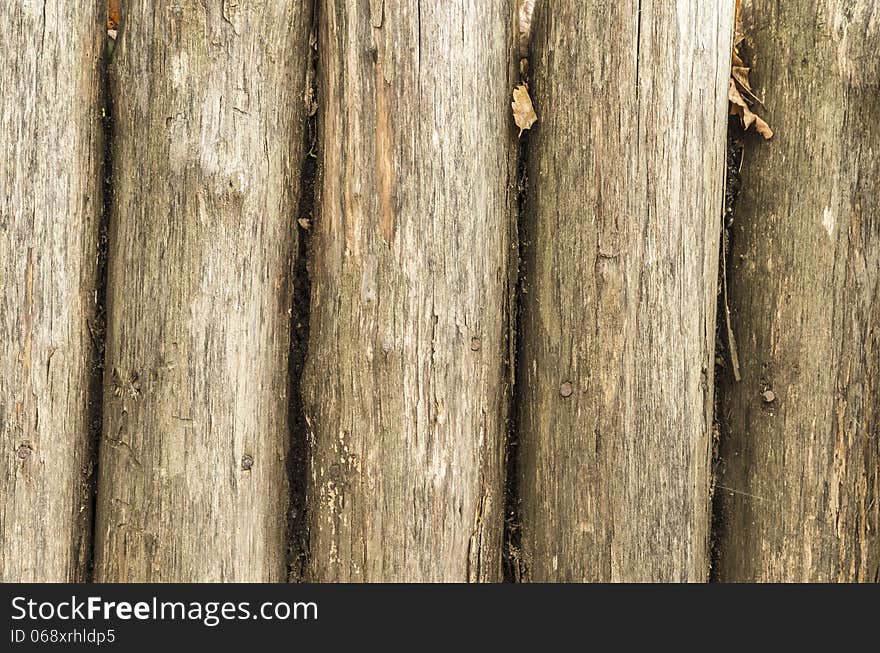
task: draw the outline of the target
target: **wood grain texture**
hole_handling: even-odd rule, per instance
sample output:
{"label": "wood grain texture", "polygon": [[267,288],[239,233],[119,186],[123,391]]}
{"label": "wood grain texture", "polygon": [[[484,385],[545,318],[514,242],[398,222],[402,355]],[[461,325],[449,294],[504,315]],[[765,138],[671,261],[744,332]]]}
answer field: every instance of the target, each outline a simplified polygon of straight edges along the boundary
{"label": "wood grain texture", "polygon": [[132,0],[124,3],[113,69],[115,124],[108,299],[108,325],[96,551],[96,579],[103,581],[277,581],[286,579],[285,528],[288,499],[285,460],[289,437],[287,360],[290,337],[291,269],[295,248],[310,6],[303,1],[220,2]]}
{"label": "wood grain texture", "polygon": [[754,60],[753,84],[776,135],[768,144],[747,140],[740,195],[732,233],[731,303],[742,368],[742,383],[724,378],[718,576],[728,581],[880,581],[880,241],[880,2],[860,0],[782,3],[754,0],[744,3],[748,55]]}
{"label": "wood grain texture", "polygon": [[518,376],[524,579],[535,581],[701,581],[707,578],[709,563],[710,482],[716,282],[726,128],[726,94],[732,34],[732,0],[598,3],[544,0],[535,9],[531,63],[534,76],[532,93],[541,120],[529,136],[528,201],[525,219],[525,276]]}
{"label": "wood grain texture", "polygon": [[311,579],[318,581],[500,581],[503,498],[503,460],[509,387],[508,354],[509,308],[516,211],[514,187],[515,143],[510,104],[514,6],[506,0],[434,2],[342,0],[324,3],[320,20],[319,48],[321,175],[318,218],[314,238],[311,339],[304,389],[312,452],[309,495]]}
{"label": "wood grain texture", "polygon": [[98,2],[63,1],[43,3],[12,0],[0,12],[0,142],[4,143],[0,164],[0,445],[0,582],[83,581],[90,543],[91,505],[88,480],[93,467],[90,458],[90,387],[95,379],[96,350],[89,332],[96,313],[97,268],[97,238],[101,212],[100,171],[101,160],[99,87],[99,56],[102,41]]}

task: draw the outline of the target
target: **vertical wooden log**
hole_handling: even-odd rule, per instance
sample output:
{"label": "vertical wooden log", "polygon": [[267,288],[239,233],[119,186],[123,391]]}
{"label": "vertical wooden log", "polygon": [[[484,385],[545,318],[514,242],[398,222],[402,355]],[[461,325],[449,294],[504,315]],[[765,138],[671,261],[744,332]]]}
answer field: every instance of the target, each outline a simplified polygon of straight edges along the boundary
{"label": "vertical wooden log", "polygon": [[742,368],[742,382],[726,379],[723,387],[722,476],[718,571],[721,581],[880,581],[880,217],[880,3],[875,0],[827,0],[820,2],[744,2],[747,43],[757,62],[751,79],[776,136],[769,143],[747,141],[742,176],[743,188],[736,207],[732,239],[730,297]]}
{"label": "vertical wooden log", "polygon": [[4,152],[0,160],[0,437],[3,450],[0,466],[0,582],[49,581],[62,582],[83,581],[89,553],[91,502],[89,495],[90,455],[90,386],[95,378],[96,349],[89,332],[96,312],[97,270],[97,238],[101,212],[100,165],[99,57],[103,36],[98,2],[60,1],[44,5],[13,0],[0,11],[0,134]]}
{"label": "vertical wooden log", "polygon": [[529,137],[529,192],[525,228],[525,289],[518,378],[523,538],[526,579],[537,581],[699,581],[707,579],[716,282],[726,125],[726,94],[732,31],[732,0],[598,3],[547,0],[537,4],[532,47],[533,94],[541,120]]}
{"label": "vertical wooden log", "polygon": [[132,0],[124,4],[113,74],[115,132],[108,297],[109,315],[97,532],[96,578],[103,581],[276,581],[286,579],[285,537],[287,496],[285,460],[289,437],[287,364],[291,305],[291,263],[296,251],[296,217],[304,110],[309,4],[301,1],[220,2]]}
{"label": "vertical wooden log", "polygon": [[347,0],[323,5],[319,35],[322,171],[313,263],[311,341],[304,388],[312,445],[310,491],[311,578],[320,581],[461,581],[500,580],[503,499],[503,456],[509,385],[506,381],[511,260],[515,218],[515,154],[510,107],[513,8],[507,0],[429,3],[413,0],[394,2]]}

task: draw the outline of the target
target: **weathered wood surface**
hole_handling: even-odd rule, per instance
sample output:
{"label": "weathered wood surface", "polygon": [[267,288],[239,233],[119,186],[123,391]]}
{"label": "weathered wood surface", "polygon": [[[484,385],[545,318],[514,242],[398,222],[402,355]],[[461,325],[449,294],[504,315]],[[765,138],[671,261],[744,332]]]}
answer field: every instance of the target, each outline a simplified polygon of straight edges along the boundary
{"label": "weathered wood surface", "polygon": [[537,4],[532,47],[533,97],[541,120],[529,137],[528,198],[525,227],[525,288],[518,377],[524,578],[535,581],[703,581],[709,569],[710,479],[716,281],[726,127],[726,94],[732,33],[733,2],[729,0],[595,3],[548,0]]}
{"label": "weathered wood surface", "polygon": [[869,0],[780,3],[754,0],[744,3],[748,53],[754,53],[753,85],[776,136],[768,143],[747,142],[742,177],[743,189],[736,207],[732,240],[731,303],[742,368],[742,383],[724,378],[718,577],[730,581],[880,581],[880,217],[880,2]]}
{"label": "weathered wood surface", "polygon": [[247,3],[133,0],[125,2],[112,72],[115,128],[108,293],[108,325],[96,545],[96,579],[103,581],[273,581],[286,579],[286,507],[288,503],[285,460],[289,439],[287,362],[290,324],[292,259],[296,251],[296,223],[310,10],[308,3],[292,0]]}
{"label": "weathered wood surface", "polygon": [[503,459],[509,386],[506,366],[515,218],[515,134],[510,115],[513,9],[509,1],[426,3],[412,0],[390,3],[347,0],[323,5],[319,38],[321,178],[314,240],[311,339],[304,389],[311,447],[309,576],[316,581],[461,581],[500,580],[503,498]]}
{"label": "weathered wood surface", "polygon": [[100,172],[101,161],[98,60],[100,51],[99,3],[67,0],[46,4],[13,0],[0,11],[0,139],[3,145],[0,169],[0,441],[4,453],[0,465],[0,579],[4,582],[35,581],[83,581],[90,548],[90,402],[94,400],[96,349],[89,332],[96,313],[97,240],[101,211]]}

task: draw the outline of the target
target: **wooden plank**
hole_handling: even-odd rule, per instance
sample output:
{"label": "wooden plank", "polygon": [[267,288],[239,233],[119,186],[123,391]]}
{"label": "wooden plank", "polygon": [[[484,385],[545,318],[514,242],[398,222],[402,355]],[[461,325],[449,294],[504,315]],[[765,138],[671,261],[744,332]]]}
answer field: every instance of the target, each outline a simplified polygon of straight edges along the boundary
{"label": "wooden plank", "polygon": [[593,3],[556,0],[536,4],[531,62],[534,77],[532,89],[540,121],[529,137],[528,198],[525,227],[525,287],[518,376],[524,579],[536,581],[704,581],[708,572],[716,276],[726,130],[726,109],[733,8],[732,0]]}
{"label": "wooden plank", "polygon": [[311,579],[319,581],[475,581],[500,579],[503,499],[503,457],[509,387],[506,366],[516,205],[514,192],[515,144],[510,109],[513,9],[508,1],[426,3],[413,0],[369,3],[346,0],[323,6],[319,36],[321,177],[314,243],[311,338],[304,388],[312,451],[309,492]]}
{"label": "wooden plank", "polygon": [[91,524],[90,473],[90,402],[96,398],[90,388],[96,379],[96,350],[89,331],[95,320],[98,279],[97,240],[102,206],[100,187],[101,146],[99,57],[103,40],[97,3],[63,0],[46,5],[16,1],[6,4],[0,15],[0,139],[5,153],[0,158],[0,432],[3,454],[0,466],[0,582],[84,581],[89,553]]}
{"label": "wooden plank", "polygon": [[742,383],[724,379],[718,575],[722,581],[880,581],[880,207],[880,2],[869,0],[812,3],[753,0],[744,4],[748,54],[754,57],[753,85],[776,136],[768,144],[748,138],[732,237],[731,304],[742,369]]}
{"label": "wooden plank", "polygon": [[296,208],[298,200],[310,4],[292,0],[243,3],[162,2],[131,0],[123,4],[113,72],[115,127],[108,297],[109,308],[96,548],[96,579],[103,581],[276,581],[286,579],[286,507],[288,503],[285,461],[289,437],[287,364],[290,330],[292,260],[297,250]]}

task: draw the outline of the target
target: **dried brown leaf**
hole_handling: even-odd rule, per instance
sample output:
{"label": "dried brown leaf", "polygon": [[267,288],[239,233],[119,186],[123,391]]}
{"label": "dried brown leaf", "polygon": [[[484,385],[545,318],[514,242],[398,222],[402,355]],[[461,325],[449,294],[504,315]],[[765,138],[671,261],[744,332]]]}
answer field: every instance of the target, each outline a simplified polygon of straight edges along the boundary
{"label": "dried brown leaf", "polygon": [[743,42],[745,38],[742,17],[742,9],[741,0],[736,0],[735,5],[734,41],[734,51],[736,51],[739,45]]}
{"label": "dried brown leaf", "polygon": [[750,86],[749,77],[750,68],[742,66],[733,66],[731,70],[731,77],[736,84],[740,92],[747,98],[750,103],[762,103],[760,99],[755,95]]}
{"label": "dried brown leaf", "polygon": [[523,83],[516,87],[513,92],[513,101],[511,105],[513,110],[513,116],[516,124],[520,129],[520,137],[524,131],[531,128],[538,118],[533,106],[532,101],[529,94],[527,85]]}
{"label": "dried brown leaf", "polygon": [[747,106],[744,99],[743,99],[737,86],[733,78],[732,77],[729,81],[728,99],[730,103],[739,106]]}
{"label": "dried brown leaf", "polygon": [[749,74],[750,68],[742,66],[733,66],[731,70],[731,75],[735,82],[743,89],[751,93],[751,90],[749,80]]}
{"label": "dried brown leaf", "polygon": [[120,20],[120,11],[119,0],[108,0],[107,11],[107,30],[117,30]]}
{"label": "dried brown leaf", "polygon": [[741,119],[744,127],[747,131],[754,124],[756,131],[766,139],[770,139],[774,135],[768,124],[756,114],[752,112],[748,103],[743,97],[733,78],[730,79],[728,97],[730,104],[730,115],[738,115]]}
{"label": "dried brown leaf", "polygon": [[765,140],[769,140],[774,135],[768,123],[761,118],[755,114],[751,114],[754,116],[754,122],[756,131],[762,136],[763,136]]}
{"label": "dried brown leaf", "polygon": [[741,118],[743,125],[747,131],[753,124],[756,131],[766,139],[772,138],[773,133],[768,124],[750,109],[753,103],[761,103],[752,90],[749,79],[750,68],[746,67],[739,52],[739,46],[745,39],[742,17],[742,7],[741,0],[735,0],[735,10],[734,39],[731,60],[732,64],[729,86],[730,115],[737,115]]}
{"label": "dried brown leaf", "polygon": [[521,58],[527,57],[531,40],[532,22],[535,6],[535,0],[520,0],[518,15],[518,39],[519,53]]}
{"label": "dried brown leaf", "polygon": [[732,56],[732,66],[736,66],[739,67],[744,66],[744,63],[738,53],[734,49]]}

